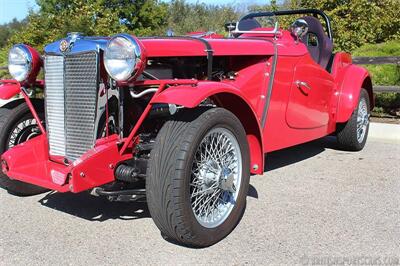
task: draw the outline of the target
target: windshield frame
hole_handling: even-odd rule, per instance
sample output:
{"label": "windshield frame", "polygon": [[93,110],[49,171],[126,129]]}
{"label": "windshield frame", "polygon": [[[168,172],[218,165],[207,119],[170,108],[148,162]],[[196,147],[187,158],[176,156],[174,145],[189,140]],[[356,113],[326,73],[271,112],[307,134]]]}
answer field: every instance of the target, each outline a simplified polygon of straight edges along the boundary
{"label": "windshield frame", "polygon": [[258,17],[280,16],[289,15],[304,15],[311,14],[318,18],[318,15],[322,17],[325,23],[325,26],[326,32],[328,36],[331,40],[333,43],[333,35],[332,31],[330,18],[322,11],[317,9],[301,9],[299,10],[288,10],[274,11],[256,12],[250,13],[242,17],[239,21],[239,22],[244,20],[257,18]]}

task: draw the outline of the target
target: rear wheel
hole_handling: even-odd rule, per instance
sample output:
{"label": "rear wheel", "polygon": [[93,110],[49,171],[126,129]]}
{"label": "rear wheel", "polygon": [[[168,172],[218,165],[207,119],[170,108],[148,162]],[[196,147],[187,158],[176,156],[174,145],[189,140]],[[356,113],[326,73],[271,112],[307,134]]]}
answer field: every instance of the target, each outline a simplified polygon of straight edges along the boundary
{"label": "rear wheel", "polygon": [[366,143],[368,135],[369,128],[370,108],[370,102],[368,92],[363,88],[360,93],[359,99],[357,107],[350,118],[346,123],[338,125],[337,135],[337,139],[339,144],[342,149],[352,151],[359,151],[363,149]]}
{"label": "rear wheel", "polygon": [[154,147],[151,153],[146,183],[147,199],[150,212],[155,223],[165,236],[181,244],[197,247],[204,247],[212,245],[221,240],[231,232],[240,220],[245,208],[246,199],[249,183],[249,151],[245,132],[239,120],[231,113],[224,109],[216,108],[207,110],[186,110],[176,118],[165,123],[158,135]]}
{"label": "rear wheel", "polygon": [[[9,149],[41,134],[36,121],[33,117],[26,103],[22,103],[11,109],[0,108],[0,154],[2,154]],[[21,196],[29,196],[42,193],[49,190],[19,181],[10,179],[2,173],[0,173],[0,187],[6,189],[11,194]],[[43,112],[43,108],[38,109],[40,119],[44,117]]]}

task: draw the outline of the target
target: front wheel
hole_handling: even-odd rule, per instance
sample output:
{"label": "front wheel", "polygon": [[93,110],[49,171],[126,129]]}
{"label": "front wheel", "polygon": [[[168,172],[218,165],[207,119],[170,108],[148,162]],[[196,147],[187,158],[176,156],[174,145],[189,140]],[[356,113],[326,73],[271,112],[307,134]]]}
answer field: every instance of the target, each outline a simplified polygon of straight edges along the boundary
{"label": "front wheel", "polygon": [[349,120],[346,123],[338,125],[337,135],[337,139],[339,144],[342,149],[352,151],[359,151],[363,149],[366,143],[368,135],[369,130],[370,108],[370,102],[368,92],[363,88],[360,93],[358,104]]}
{"label": "front wheel", "polygon": [[[26,103],[22,103],[11,109],[0,108],[0,154],[15,146],[33,138],[41,134],[36,121],[33,117]],[[29,196],[42,193],[48,191],[47,189],[29,184],[16,180],[12,180],[2,173],[0,171],[0,187],[7,190],[11,194],[19,196]],[[43,108],[39,108],[39,117],[44,119]],[[28,161],[31,158],[27,158]]]}
{"label": "front wheel", "polygon": [[165,123],[158,135],[153,149],[151,153],[146,184],[148,207],[155,223],[165,236],[184,245],[196,247],[206,247],[216,243],[228,235],[238,223],[244,211],[249,183],[249,150],[245,132],[239,120],[229,111],[219,108],[210,109],[184,110],[175,118]]}

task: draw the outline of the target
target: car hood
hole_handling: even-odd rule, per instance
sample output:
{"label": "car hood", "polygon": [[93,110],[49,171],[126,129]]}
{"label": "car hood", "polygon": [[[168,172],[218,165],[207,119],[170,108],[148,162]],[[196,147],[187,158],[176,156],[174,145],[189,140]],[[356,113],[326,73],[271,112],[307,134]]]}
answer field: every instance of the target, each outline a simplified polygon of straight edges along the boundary
{"label": "car hood", "polygon": [[[218,38],[214,39],[200,38],[196,38],[185,36],[183,37],[154,37],[138,38],[142,43],[148,57],[162,57],[185,56],[207,56],[207,51],[212,51],[214,56],[248,56],[275,55],[275,54],[291,56],[301,55],[305,54],[307,50],[304,45],[294,45],[293,41],[289,42],[284,40],[274,40],[270,38]],[[71,36],[54,42],[46,46],[44,50],[46,54],[53,54],[62,55],[66,53],[70,54],[91,51],[99,51],[104,50],[110,37],[85,37],[79,35],[75,36]],[[61,44],[66,41],[70,48],[65,52],[61,52]]]}
{"label": "car hood", "polygon": [[[75,53],[79,53],[91,51],[96,51],[105,50],[107,43],[110,38],[108,37],[87,37],[80,35],[70,35],[66,38],[64,38],[54,42],[47,45],[44,49],[45,54],[62,55],[66,53],[71,54]],[[68,50],[63,52],[61,48],[63,42],[67,41],[68,46],[69,44]]]}

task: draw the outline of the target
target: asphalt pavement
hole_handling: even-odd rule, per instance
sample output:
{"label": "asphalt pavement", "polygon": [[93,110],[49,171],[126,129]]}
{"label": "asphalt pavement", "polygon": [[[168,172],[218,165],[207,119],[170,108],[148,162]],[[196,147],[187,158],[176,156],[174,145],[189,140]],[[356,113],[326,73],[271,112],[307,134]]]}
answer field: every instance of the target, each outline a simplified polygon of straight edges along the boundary
{"label": "asphalt pavement", "polygon": [[100,198],[93,197],[85,193],[79,195],[54,193],[24,198],[14,197],[0,190],[0,265],[140,265],[213,264],[220,265],[265,264],[306,264],[332,265],[349,262],[356,264],[400,264],[400,143],[371,138],[363,151],[354,153],[337,150],[334,140],[326,138],[317,141],[269,154],[265,175],[252,177],[246,211],[242,220],[235,230],[223,241],[211,247],[203,249],[192,249],[176,245],[164,239],[152,221],[145,203],[112,203]]}

